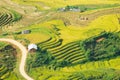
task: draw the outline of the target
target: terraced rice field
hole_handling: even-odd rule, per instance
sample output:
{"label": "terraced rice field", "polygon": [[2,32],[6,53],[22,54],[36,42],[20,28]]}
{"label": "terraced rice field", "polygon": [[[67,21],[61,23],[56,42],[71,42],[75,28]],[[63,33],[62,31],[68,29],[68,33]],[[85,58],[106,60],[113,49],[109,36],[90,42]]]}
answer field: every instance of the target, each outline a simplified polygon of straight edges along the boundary
{"label": "terraced rice field", "polygon": [[[105,31],[110,32],[108,31],[112,32],[116,32],[120,30],[120,25],[118,19],[118,17],[120,14],[114,14],[110,15],[105,15],[98,18],[92,21],[88,26],[84,27],[80,27],[74,28],[76,27],[70,26],[68,27],[63,30],[59,31],[61,32],[61,38],[63,38],[65,43],[70,42],[70,40],[73,41],[72,39],[77,40],[83,40],[94,35],[96,35],[103,31]],[[68,36],[70,37],[65,37]],[[62,35],[63,34],[65,35]],[[75,35],[76,34],[78,35]]]}
{"label": "terraced rice field", "polygon": [[13,10],[11,10],[4,8],[0,8],[0,26],[1,30],[6,32],[9,27],[11,27],[12,24],[13,26],[13,22],[18,21],[22,16],[20,14]]}
{"label": "terraced rice field", "polygon": [[[39,43],[38,44],[40,49],[45,50],[51,54],[59,61],[64,61],[62,60],[68,61],[72,63],[75,63],[82,62],[86,61],[86,57],[81,48],[80,49],[79,40],[83,40],[93,36],[97,35],[103,31],[112,32],[116,32],[120,31],[120,25],[118,19],[120,15],[120,14],[112,14],[110,15],[105,15],[98,18],[93,21],[88,25],[90,26],[82,27],[78,27],[78,28],[70,26],[67,27],[63,26],[61,28],[61,24],[60,26],[56,26],[61,30],[57,31],[53,29],[54,28],[50,26],[52,25],[56,25],[56,23],[60,23],[60,24],[62,23],[63,24],[60,20],[56,20],[50,21],[45,24],[45,23],[40,24],[42,25],[44,24],[46,25],[44,26],[49,26],[51,27],[45,27],[49,29],[48,33],[50,37],[44,41]],[[55,34],[57,33],[60,33],[60,35]],[[34,31],[33,27],[32,30]],[[38,28],[40,28],[39,26]],[[75,35],[76,34],[78,35]]]}
{"label": "terraced rice field", "polygon": [[[87,4],[102,4],[106,3],[107,4],[111,4],[120,3],[120,2],[116,0],[112,1],[112,0],[111,1],[107,0],[103,1],[105,0],[96,0],[98,1],[94,0],[86,0],[88,1],[80,0],[73,0],[75,1],[71,0],[67,1],[69,0],[52,0],[48,1],[42,0],[33,0],[25,1],[25,2],[22,0],[11,0],[17,3],[22,4],[33,5],[39,7],[41,10],[41,8],[45,9],[48,8],[46,9],[54,8],[63,7],[67,5],[74,5]],[[55,5],[50,5],[53,4]]]}
{"label": "terraced rice field", "polygon": [[[92,72],[93,71],[87,72],[86,73],[83,71],[98,69],[112,69],[120,69],[120,57],[118,56],[114,56],[114,58],[110,56],[110,59],[107,60],[101,59],[97,61],[93,60],[94,61],[90,60],[91,56],[88,55],[87,52],[85,53],[84,45],[81,45],[81,42],[89,38],[94,36],[98,36],[101,32],[109,32],[113,33],[116,32],[120,32],[120,6],[119,8],[120,1],[118,0],[46,0],[48,1],[42,0],[9,0],[9,2],[3,3],[5,7],[5,4],[10,4],[10,10],[9,8],[0,9],[0,27],[2,27],[2,29],[6,34],[0,36],[4,37],[13,38],[19,41],[24,45],[26,46],[31,43],[35,44],[37,45],[39,49],[35,52],[32,53],[34,54],[29,54],[30,59],[28,59],[29,64],[27,66],[28,72],[32,78],[33,77],[36,80],[79,80],[84,78],[80,75],[82,75],[88,78],[89,78],[91,73],[92,77],[97,77],[100,76],[101,78],[101,73],[102,72],[98,71],[95,76]],[[8,70],[4,64],[0,64],[0,72],[2,75],[0,74],[0,79],[4,79],[8,77],[9,78],[5,80],[13,80],[11,79],[17,80],[19,75],[15,75],[17,74],[13,72],[15,71],[9,72]],[[84,12],[60,11],[59,12],[58,8],[62,8],[68,6],[68,5],[73,6],[84,6],[82,5],[95,6],[90,10],[89,11],[90,8]],[[105,58],[110,54],[104,54],[100,52],[96,54],[92,57],[95,57],[99,59],[101,57],[100,55],[104,56]],[[30,34],[22,34],[20,33],[25,30],[30,30]],[[88,19],[82,21],[81,17],[86,18]],[[10,26],[11,26],[11,31],[7,31]],[[108,7],[101,7],[98,5],[103,5]],[[100,46],[95,49],[95,50],[100,49],[98,48],[102,46],[97,45]],[[118,49],[113,49],[113,51],[115,51],[120,48],[116,48]],[[21,15],[15,11],[22,13]],[[15,9],[11,9],[11,8],[15,7]],[[15,2],[16,3],[12,3],[11,1]],[[84,74],[79,73],[80,71]],[[90,48],[91,49],[92,48],[88,46],[88,48]],[[18,23],[16,22],[14,21],[18,21]],[[8,0],[3,1],[4,2]],[[98,42],[99,44],[99,39]],[[36,54],[33,53],[38,53]]]}
{"label": "terraced rice field", "polygon": [[[115,7],[117,8],[109,8],[104,10],[104,9],[89,11],[87,11],[83,13],[75,12],[69,12],[71,11],[67,12],[61,12],[53,13],[55,14],[51,16],[54,16],[52,18],[53,20],[56,19],[62,20],[65,24],[66,23],[67,26],[71,25],[74,26],[78,27],[81,26],[82,27],[90,25],[88,24],[90,23],[94,20],[101,16],[113,14],[120,14],[120,7]],[[86,18],[89,20],[81,20],[81,18]]]}
{"label": "terraced rice field", "polygon": [[[31,30],[32,33],[28,35],[20,35],[20,37],[24,37],[25,39],[25,36],[28,38],[29,38],[29,40],[33,42],[31,43],[37,43],[33,41],[32,41],[32,37],[31,40],[29,37],[33,36],[32,35],[32,34],[36,34],[36,35],[40,33],[41,33],[41,36],[45,34],[46,36],[50,36],[51,38],[55,37],[54,35],[55,33],[55,35],[60,33],[59,38],[62,39],[63,39],[62,45],[65,45],[67,43],[78,40],[83,40],[89,37],[96,35],[98,35],[100,32],[105,31],[110,32],[108,31],[113,32],[118,32],[120,28],[119,26],[120,26],[118,18],[120,17],[120,14],[113,14],[109,15],[106,15],[99,17],[91,22],[88,26],[81,27],[69,26],[66,27],[64,24],[65,23],[60,20],[54,20],[42,23],[43,24],[33,25],[30,27],[24,28],[27,29],[27,28]],[[51,26],[56,25],[56,27],[60,29],[61,30],[57,31],[53,30],[53,27]],[[36,36],[36,41],[40,41],[42,39],[37,39],[37,38]],[[46,38],[43,37],[44,41]],[[42,31],[43,29],[47,31]],[[49,29],[50,28],[52,29]],[[76,34],[78,35],[75,35]]]}
{"label": "terraced rice field", "polygon": [[120,58],[119,57],[114,59],[109,60],[99,61],[87,62],[87,63],[74,66],[70,67],[66,67],[62,69],[61,70],[61,71],[72,72],[76,71],[77,70],[83,71],[86,70],[90,70],[97,69],[102,68],[100,69],[104,68],[108,68],[119,69],[120,67],[120,62],[119,64]]}
{"label": "terraced rice field", "polygon": [[73,42],[68,44],[67,44],[63,46],[50,50],[47,51],[51,52],[52,55],[59,61],[64,61],[62,60],[68,61],[72,63],[81,62],[85,60],[85,56],[82,52],[82,49],[81,51],[79,44],[78,46],[79,42]]}
{"label": "terraced rice field", "polygon": [[3,26],[12,22],[13,21],[13,17],[12,14],[8,13],[0,13],[0,26]]}

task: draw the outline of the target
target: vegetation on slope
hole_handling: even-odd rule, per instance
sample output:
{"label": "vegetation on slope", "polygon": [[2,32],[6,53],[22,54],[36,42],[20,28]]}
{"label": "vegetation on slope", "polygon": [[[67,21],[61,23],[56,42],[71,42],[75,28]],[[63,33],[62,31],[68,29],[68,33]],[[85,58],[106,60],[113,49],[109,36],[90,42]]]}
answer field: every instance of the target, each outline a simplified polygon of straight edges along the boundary
{"label": "vegetation on slope", "polygon": [[67,76],[69,77],[64,80],[119,80],[120,78],[120,74],[119,70],[111,69],[94,69],[96,70],[91,70],[79,72],[75,72],[73,73],[69,76]]}
{"label": "vegetation on slope", "polygon": [[[82,52],[85,56],[86,59],[84,63],[86,63],[87,65],[88,62],[95,61],[110,60],[119,56],[119,42],[120,38],[119,35],[120,33],[118,32],[114,33],[106,32],[102,32],[100,35],[92,37],[82,41],[78,41],[77,45],[78,44],[79,45],[78,47],[79,49],[77,50],[82,50]],[[67,66],[73,66],[74,63],[71,63],[68,58],[71,60],[76,60],[75,65],[79,65],[79,64],[83,65],[83,62],[81,62],[81,58],[78,57],[82,55],[76,55],[80,53],[78,51],[70,53],[67,52],[71,52],[68,50],[72,50],[75,49],[73,45],[73,44],[69,43],[65,48],[63,45],[63,49],[61,48],[56,48],[54,51],[54,49],[50,52],[56,52],[54,53],[48,53],[51,51],[45,51],[39,50],[37,53],[33,54],[29,54],[28,62],[27,64],[29,68],[28,72],[32,74],[31,75],[35,72],[31,70],[35,69],[33,68],[37,69],[39,67],[47,69],[51,71],[52,70],[56,70],[51,74],[55,74],[58,70],[59,72],[59,68],[63,68]],[[72,80],[73,78],[85,79],[106,79],[108,78],[112,80],[114,78],[118,78],[119,80],[119,76],[115,74],[116,70],[112,70],[111,68],[110,72],[107,70],[102,70],[102,69],[94,71],[90,71],[90,73],[88,73],[89,71],[81,72],[79,73],[83,75],[76,75],[79,69],[75,69],[77,70],[74,70],[76,74],[75,73],[75,76],[73,72],[72,74],[70,69],[69,71],[72,76],[70,76],[67,78],[65,79]],[[48,78],[48,80],[55,79],[59,80],[59,78],[54,78],[56,77],[52,76]],[[57,57],[53,54],[57,54],[57,55],[62,58],[60,62]],[[67,75],[64,69],[62,74],[67,76],[68,74]],[[110,76],[112,77],[107,77],[111,75],[107,74],[109,73],[114,74]],[[64,79],[62,75],[61,75],[60,79]],[[107,66],[103,66],[102,68],[107,68]],[[92,75],[95,75],[91,73],[99,74],[94,76]],[[50,76],[48,75],[40,75],[43,76]],[[91,67],[95,65],[90,65]],[[63,55],[66,55],[62,57],[61,56]],[[98,68],[101,68],[99,65]],[[62,51],[61,53],[58,51]],[[71,56],[71,58],[70,58],[70,54]],[[64,50],[67,49],[66,51]],[[69,56],[69,57],[68,57],[65,56]],[[67,57],[66,58],[65,58],[63,57]],[[102,75],[105,74],[104,76]],[[65,53],[62,53],[63,52]],[[74,57],[75,56],[77,57]],[[106,72],[107,71],[109,72]]]}
{"label": "vegetation on slope", "polygon": [[[19,38],[24,38],[29,40],[32,43],[37,43],[37,44],[41,42],[49,39],[50,38],[56,37],[54,36],[57,34],[59,34],[59,38],[62,39],[63,39],[62,44],[63,45],[70,42],[78,40],[83,40],[88,38],[92,36],[100,34],[102,31],[113,32],[118,32],[120,29],[119,25],[120,26],[118,18],[119,18],[119,14],[110,14],[112,15],[107,15],[101,16],[91,22],[88,26],[82,27],[69,26],[65,26],[64,22],[61,20],[56,20],[48,21],[43,23],[35,24],[34,25],[19,29],[19,31],[26,30],[31,30],[31,33],[29,34],[19,34],[15,36]],[[59,31],[53,30],[54,26],[59,29]],[[72,19],[74,18],[70,18],[71,20],[76,21]],[[66,16],[68,15],[69,17],[69,14],[66,14]],[[77,34],[79,35],[74,35]],[[33,37],[34,35],[34,39]]]}
{"label": "vegetation on slope", "polygon": [[65,60],[69,61],[67,62],[75,61],[74,63],[78,62],[79,63],[81,62],[82,64],[81,60],[83,60],[84,61],[83,59],[85,58],[85,61],[95,61],[97,60],[106,59],[110,59],[114,57],[119,56],[120,49],[119,47],[120,43],[119,42],[120,38],[119,36],[119,32],[117,33],[102,32],[100,35],[89,38],[83,41],[78,41],[78,46],[75,47],[75,45],[69,46],[71,44],[66,45],[66,47],[62,46],[61,48],[57,48],[52,50],[49,50],[55,58],[59,60],[59,59],[67,61]]}
{"label": "vegetation on slope", "polygon": [[12,21],[17,21],[21,19],[22,17],[23,16],[19,13],[13,10],[11,10],[12,14],[13,14],[14,20]]}
{"label": "vegetation on slope", "polygon": [[89,60],[93,61],[96,60],[100,60],[106,58],[110,59],[111,57],[115,57],[120,55],[119,52],[120,54],[120,49],[119,45],[120,45],[119,41],[120,41],[119,33],[108,33],[104,32],[99,35],[99,36],[85,40],[82,45],[87,56]]}
{"label": "vegetation on slope", "polygon": [[[59,80],[63,79],[67,80],[80,79],[86,80],[95,79],[106,79],[104,80],[120,79],[119,72],[119,70],[114,70],[119,68],[120,70],[119,61],[120,61],[119,54],[120,50],[119,45],[120,45],[119,40],[120,40],[119,33],[120,29],[119,16],[119,5],[120,2],[116,0],[116,1],[110,0],[112,1],[106,0],[107,1],[102,0],[96,1],[98,0],[87,1],[87,2],[83,0],[79,1],[67,0],[52,0],[48,1],[42,0],[11,0],[21,4],[33,6],[40,10],[56,9],[67,6],[67,7],[68,11],[70,7],[74,7],[79,6],[79,8],[83,11],[98,9],[103,9],[103,11],[95,11],[94,13],[88,14],[88,12],[84,13],[69,12],[60,12],[56,13],[52,16],[48,14],[45,18],[40,20],[43,22],[44,23],[36,24],[21,29],[18,31],[23,31],[21,30],[26,29],[32,30],[30,34],[21,34],[18,32],[18,34],[14,34],[14,38],[18,40],[22,39],[26,40],[30,43],[36,43],[38,46],[39,50],[34,53],[30,53],[28,56],[27,65],[27,72],[37,80]],[[21,15],[13,11],[9,11],[12,13],[12,20],[14,17],[14,21],[20,20],[21,16]],[[91,70],[88,69],[101,68],[112,68],[110,67],[114,68],[116,69],[103,69]],[[111,8],[113,7],[118,7],[118,8],[114,9],[104,10],[105,9],[103,8]],[[89,19],[84,21],[80,18],[82,17],[86,17]],[[79,28],[75,27],[76,25],[74,24],[78,24]],[[82,24],[87,27],[81,27],[81,23]],[[14,77],[7,79],[9,80],[14,79]],[[78,71],[80,70],[87,70],[89,71]],[[54,3],[56,4],[54,5],[50,5]],[[87,23],[91,22],[89,25]],[[112,14],[113,15],[108,15],[108,14]],[[48,21],[48,20],[52,20],[53,21]],[[36,14],[37,10],[35,10]],[[59,70],[62,69],[62,71]],[[93,5],[96,4],[98,5]],[[107,32],[102,32],[105,31]]]}
{"label": "vegetation on slope", "polygon": [[27,61],[27,70],[28,72],[31,71],[32,68],[35,68],[47,66],[47,68],[56,70],[58,68],[66,66],[70,63],[66,61],[64,61],[58,62],[52,55],[44,51],[38,50],[38,51],[31,54],[29,54]]}
{"label": "vegetation on slope", "polygon": [[16,64],[16,57],[17,53],[15,48],[14,48],[8,44],[1,42],[0,43],[0,79],[2,79],[2,80],[8,77],[9,77],[9,76],[14,69]]}

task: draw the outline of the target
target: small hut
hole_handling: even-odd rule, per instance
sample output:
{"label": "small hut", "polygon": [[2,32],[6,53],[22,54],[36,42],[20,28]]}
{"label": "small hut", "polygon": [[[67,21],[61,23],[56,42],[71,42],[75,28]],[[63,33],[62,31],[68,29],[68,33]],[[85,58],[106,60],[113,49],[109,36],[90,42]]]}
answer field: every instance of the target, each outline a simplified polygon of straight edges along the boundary
{"label": "small hut", "polygon": [[28,47],[28,51],[31,52],[35,52],[38,48],[36,44],[29,44]]}
{"label": "small hut", "polygon": [[32,31],[28,30],[24,30],[20,33],[24,34],[28,34]]}

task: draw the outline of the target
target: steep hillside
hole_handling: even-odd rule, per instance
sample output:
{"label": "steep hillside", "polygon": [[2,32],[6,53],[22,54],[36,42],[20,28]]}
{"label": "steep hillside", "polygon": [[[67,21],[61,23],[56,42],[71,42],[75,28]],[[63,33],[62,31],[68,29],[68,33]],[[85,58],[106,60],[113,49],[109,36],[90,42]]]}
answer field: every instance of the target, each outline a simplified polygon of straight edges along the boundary
{"label": "steep hillside", "polygon": [[[33,78],[35,80],[120,80],[120,41],[120,0],[0,0],[0,38],[6,38],[13,39],[19,42],[25,46],[29,51],[28,52],[25,68],[25,70],[29,77]],[[12,46],[8,43],[0,42],[0,80],[24,80],[22,77],[23,73],[21,76],[19,70],[21,58],[21,54],[16,53],[21,51],[16,49],[16,46]],[[36,44],[33,46],[29,47],[30,44]]]}

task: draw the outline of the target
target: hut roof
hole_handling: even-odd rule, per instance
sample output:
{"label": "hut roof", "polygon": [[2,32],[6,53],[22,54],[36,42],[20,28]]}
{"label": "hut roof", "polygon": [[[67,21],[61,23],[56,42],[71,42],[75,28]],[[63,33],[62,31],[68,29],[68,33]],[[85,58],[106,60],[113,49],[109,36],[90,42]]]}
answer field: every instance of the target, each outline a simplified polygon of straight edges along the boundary
{"label": "hut roof", "polygon": [[29,52],[32,48],[33,49],[37,50],[38,48],[36,44],[29,44],[28,46],[28,50]]}

